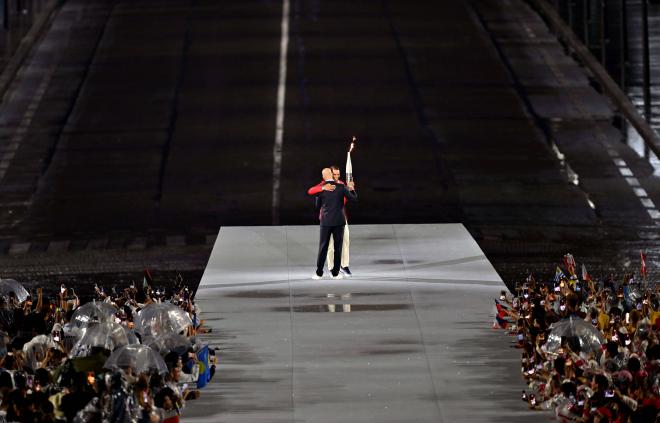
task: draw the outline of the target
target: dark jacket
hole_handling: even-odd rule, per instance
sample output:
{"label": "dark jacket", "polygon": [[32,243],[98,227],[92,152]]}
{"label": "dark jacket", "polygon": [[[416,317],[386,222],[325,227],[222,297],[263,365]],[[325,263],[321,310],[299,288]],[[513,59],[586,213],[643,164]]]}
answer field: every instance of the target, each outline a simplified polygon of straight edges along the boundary
{"label": "dark jacket", "polygon": [[357,194],[353,191],[349,191],[346,185],[338,184],[333,181],[325,182],[336,186],[335,191],[323,191],[316,196],[316,204],[320,214],[320,222],[321,226],[338,226],[345,225],[346,221],[346,218],[344,210],[344,199],[346,198],[351,201],[357,201]]}

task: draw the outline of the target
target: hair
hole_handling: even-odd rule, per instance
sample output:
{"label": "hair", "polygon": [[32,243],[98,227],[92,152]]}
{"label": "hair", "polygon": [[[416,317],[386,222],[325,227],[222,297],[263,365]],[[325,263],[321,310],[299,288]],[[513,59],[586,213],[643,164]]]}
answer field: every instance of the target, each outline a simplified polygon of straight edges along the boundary
{"label": "hair", "polygon": [[562,357],[557,357],[554,361],[554,367],[558,374],[562,375],[563,377],[565,374],[565,359]]}
{"label": "hair", "polygon": [[14,379],[14,385],[16,389],[24,389],[26,386],[26,377],[20,372],[15,372],[13,377]]}
{"label": "hair", "polygon": [[337,166],[335,165],[331,165],[333,166],[330,166],[330,169],[334,171],[335,170],[339,170],[341,169]]}
{"label": "hair", "polygon": [[640,359],[634,356],[629,358],[626,368],[630,371],[633,375],[641,370],[641,364]]}
{"label": "hair", "polygon": [[165,387],[157,393],[154,399],[154,404],[156,407],[163,408],[165,400],[165,397],[169,397],[172,402],[174,402],[176,397],[174,392],[171,388],[167,387]]}
{"label": "hair", "polygon": [[599,391],[603,391],[607,389],[609,386],[609,382],[606,376],[602,374],[596,374],[594,378],[594,380],[597,385]]}
{"label": "hair", "polygon": [[576,311],[578,307],[579,300],[578,296],[573,293],[572,293],[567,296],[567,307],[572,311]]}
{"label": "hair", "polygon": [[648,360],[651,361],[655,360],[660,358],[660,344],[655,344],[653,345],[649,345],[646,349],[646,355]]}
{"label": "hair", "polygon": [[12,377],[10,373],[5,371],[1,371],[3,372],[0,372],[0,389],[3,388],[7,388],[11,390],[13,387]]}
{"label": "hair", "polygon": [[48,385],[50,382],[50,374],[48,370],[44,368],[40,368],[35,371],[35,380],[42,386]]}
{"label": "hair", "polygon": [[610,356],[616,356],[618,353],[618,343],[613,341],[609,341],[606,345],[606,349]]}
{"label": "hair", "polygon": [[158,390],[164,386],[163,380],[161,375],[157,373],[153,373],[155,374],[152,374],[149,380],[149,385],[152,390],[154,392]]}
{"label": "hair", "polygon": [[14,369],[16,365],[16,361],[14,356],[12,355],[5,356],[3,367],[6,369],[11,370],[13,370]]}
{"label": "hair", "polygon": [[138,379],[134,385],[134,390],[147,390],[149,387],[149,380],[146,374],[140,374],[138,378]]}
{"label": "hair", "polygon": [[178,362],[180,358],[179,354],[173,351],[167,354],[164,358],[164,360],[167,366],[168,370],[169,371],[170,371],[178,365]]}
{"label": "hair", "polygon": [[633,309],[630,313],[630,317],[631,325],[635,327],[636,327],[638,322],[641,320],[641,316],[639,311],[635,309]]}
{"label": "hair", "polygon": [[561,390],[567,398],[568,397],[572,395],[574,398],[577,394],[577,388],[575,383],[573,382],[565,382],[561,384]]}

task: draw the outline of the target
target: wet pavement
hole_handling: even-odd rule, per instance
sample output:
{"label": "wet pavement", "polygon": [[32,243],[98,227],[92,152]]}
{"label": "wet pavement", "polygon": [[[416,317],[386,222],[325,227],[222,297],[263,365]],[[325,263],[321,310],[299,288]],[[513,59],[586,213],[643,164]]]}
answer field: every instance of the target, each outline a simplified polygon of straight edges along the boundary
{"label": "wet pavement", "polygon": [[491,328],[492,318],[488,313],[504,284],[464,227],[455,225],[351,225],[351,266],[358,270],[350,280],[312,280],[318,239],[318,226],[222,227],[195,299],[213,332],[202,336],[205,342],[219,347],[216,375],[200,397],[183,411],[183,421],[264,422],[408,421],[425,422],[525,422],[535,418],[549,418],[546,413],[528,411],[518,396],[525,385],[519,372],[520,352],[511,347],[511,337]]}
{"label": "wet pavement", "polygon": [[[221,2],[206,0],[69,0],[64,3],[14,81],[0,111],[0,276],[57,287],[58,280],[72,280],[82,292],[95,282],[127,284],[141,279],[142,269],[150,267],[159,284],[166,284],[178,270],[195,285],[207,265],[218,231],[246,231],[220,256],[219,280],[204,279],[197,297],[224,366],[197,404],[186,411],[186,419],[202,421],[207,405],[237,421],[309,420],[359,420],[366,415],[398,421],[414,412],[419,420],[464,421],[466,408],[475,421],[493,421],[492,407],[499,407],[501,421],[530,421],[520,399],[519,352],[510,348],[510,338],[490,329],[491,299],[505,283],[510,286],[530,268],[550,278],[563,254],[569,251],[595,275],[637,270],[639,250],[646,250],[651,279],[658,275],[660,183],[651,166],[626,145],[610,103],[591,86],[589,79],[525,2],[513,0],[430,1],[291,1],[281,149],[275,146],[283,2],[272,0]],[[316,233],[294,228],[282,241],[282,226],[238,230],[232,226],[316,225],[313,206],[305,191],[318,181],[321,167],[342,163],[352,135],[359,137],[352,159],[360,202],[351,208],[355,280],[315,284],[307,279],[316,249]],[[452,257],[452,237],[437,226],[401,237],[398,247],[414,246],[415,256],[398,249],[392,232],[377,232],[394,224],[461,222],[481,247]],[[281,173],[272,169],[277,153],[281,153]],[[246,247],[248,240],[261,244],[261,251]],[[280,194],[273,211],[274,191]]]}
{"label": "wet pavement", "polygon": [[[235,225],[270,225],[275,214],[281,224],[313,224],[315,220],[306,189],[318,180],[320,168],[334,162],[342,167],[350,135],[359,137],[352,161],[361,202],[349,211],[351,223],[460,222],[466,226],[508,284],[531,268],[551,274],[555,264],[567,250],[586,263],[592,274],[635,269],[640,248],[648,251],[651,274],[660,260],[657,229],[660,186],[649,165],[624,143],[622,134],[612,123],[615,113],[532,10],[521,1],[480,0],[436,3],[423,1],[347,2],[291,1],[280,180],[273,180],[274,145],[282,11],[282,1],[256,1],[222,4],[213,1],[154,0],[147,2],[70,0],[65,2],[18,76],[0,112],[0,264],[13,276],[33,283],[43,279],[77,277],[82,268],[121,269],[122,279],[139,278],[144,266],[170,274],[180,268],[200,275],[219,227]],[[279,185],[279,207],[273,211],[273,185]],[[171,260],[177,249],[185,259]]]}

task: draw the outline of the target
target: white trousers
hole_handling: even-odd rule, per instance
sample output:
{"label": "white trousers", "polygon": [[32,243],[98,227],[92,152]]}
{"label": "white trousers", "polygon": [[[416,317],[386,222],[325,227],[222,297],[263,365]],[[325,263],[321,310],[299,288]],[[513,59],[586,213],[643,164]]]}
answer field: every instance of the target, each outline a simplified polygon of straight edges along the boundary
{"label": "white trousers", "polygon": [[[347,223],[344,227],[344,233],[342,247],[341,262],[340,267],[349,267],[349,247],[350,243],[349,236],[349,228]],[[334,242],[331,236],[329,243],[326,262],[329,269],[333,268],[334,258]]]}

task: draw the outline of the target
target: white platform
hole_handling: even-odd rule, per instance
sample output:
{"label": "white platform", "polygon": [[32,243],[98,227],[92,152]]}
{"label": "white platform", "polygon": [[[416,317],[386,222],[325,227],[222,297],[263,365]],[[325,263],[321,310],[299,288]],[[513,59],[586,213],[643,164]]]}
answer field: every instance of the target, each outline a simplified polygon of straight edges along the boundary
{"label": "white platform", "polygon": [[220,363],[213,383],[203,390],[201,399],[188,405],[183,415],[186,422],[401,422],[526,421],[539,414],[527,412],[518,395],[524,386],[520,373],[520,351],[511,348],[511,337],[491,328],[493,300],[505,286],[469,233],[459,224],[428,225],[351,225],[351,269],[355,276],[348,280],[310,280],[315,268],[319,231],[317,226],[264,227],[222,227],[195,298],[213,332],[205,337],[210,344],[219,347]]}

